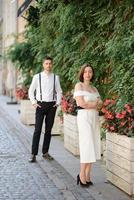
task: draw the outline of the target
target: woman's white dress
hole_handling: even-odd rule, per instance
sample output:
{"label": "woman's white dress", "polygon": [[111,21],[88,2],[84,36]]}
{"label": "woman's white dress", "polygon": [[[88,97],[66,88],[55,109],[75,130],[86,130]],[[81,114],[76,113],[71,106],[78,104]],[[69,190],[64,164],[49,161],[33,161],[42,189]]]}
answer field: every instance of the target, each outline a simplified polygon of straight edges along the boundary
{"label": "woman's white dress", "polygon": [[[79,109],[78,112],[77,116],[77,120],[79,135],[79,139],[80,157],[80,162],[83,163],[91,163],[101,158],[100,145],[100,133],[99,118],[98,111],[95,109]],[[80,90],[74,92],[74,98],[77,96],[83,96],[85,101],[94,101],[100,96],[98,92],[92,93],[85,91]]]}

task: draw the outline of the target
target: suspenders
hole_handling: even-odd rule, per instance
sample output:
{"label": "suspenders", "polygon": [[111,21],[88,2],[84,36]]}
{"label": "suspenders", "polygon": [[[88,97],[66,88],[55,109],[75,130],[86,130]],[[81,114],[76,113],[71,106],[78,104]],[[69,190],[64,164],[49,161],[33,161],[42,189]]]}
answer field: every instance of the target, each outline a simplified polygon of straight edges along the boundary
{"label": "suspenders", "polygon": [[[41,73],[39,73],[39,78],[40,92],[40,101],[42,101],[42,93],[41,80]],[[53,91],[53,101],[56,95],[55,84],[55,75],[54,73],[54,78]]]}
{"label": "suspenders", "polygon": [[55,73],[54,75],[54,79],[53,92],[53,101],[56,94],[55,85]]}
{"label": "suspenders", "polygon": [[39,73],[39,79],[40,91],[40,99],[42,102],[42,94],[41,81],[41,73]]}

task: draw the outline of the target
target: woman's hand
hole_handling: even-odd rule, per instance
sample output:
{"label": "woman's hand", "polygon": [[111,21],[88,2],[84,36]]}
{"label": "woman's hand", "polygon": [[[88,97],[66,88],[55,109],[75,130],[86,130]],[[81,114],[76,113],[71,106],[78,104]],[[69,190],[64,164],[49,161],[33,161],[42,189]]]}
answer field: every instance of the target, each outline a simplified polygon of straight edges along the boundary
{"label": "woman's hand", "polygon": [[99,111],[102,107],[103,103],[100,97],[98,97],[98,101],[97,108]]}
{"label": "woman's hand", "polygon": [[99,99],[98,101],[98,99],[95,101],[90,102],[90,108],[96,108],[97,109]]}

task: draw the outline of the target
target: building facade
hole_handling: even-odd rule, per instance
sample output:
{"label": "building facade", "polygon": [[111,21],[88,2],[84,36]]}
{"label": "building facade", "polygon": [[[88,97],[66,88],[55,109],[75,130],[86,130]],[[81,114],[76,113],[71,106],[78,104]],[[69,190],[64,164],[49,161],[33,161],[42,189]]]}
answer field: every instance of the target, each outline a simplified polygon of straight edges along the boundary
{"label": "building facade", "polygon": [[2,94],[2,26],[3,22],[2,11],[2,0],[0,0],[0,94]]}
{"label": "building facade", "polygon": [[16,39],[20,41],[20,42],[24,40],[23,35],[25,29],[26,21],[22,16],[17,17],[17,12],[19,8],[25,1],[26,0],[0,0],[0,55],[2,55],[2,59],[0,59],[0,94],[6,94],[12,97],[16,96],[15,95],[16,86],[17,82],[17,74],[16,69],[14,65],[10,60],[6,59],[6,53],[10,46],[14,43]]}

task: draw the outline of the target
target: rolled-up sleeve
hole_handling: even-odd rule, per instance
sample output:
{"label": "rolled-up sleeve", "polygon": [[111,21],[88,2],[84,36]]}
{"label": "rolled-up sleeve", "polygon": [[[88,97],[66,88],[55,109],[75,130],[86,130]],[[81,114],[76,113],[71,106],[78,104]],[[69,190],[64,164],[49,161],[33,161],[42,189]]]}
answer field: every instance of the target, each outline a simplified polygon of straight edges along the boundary
{"label": "rolled-up sleeve", "polygon": [[34,94],[37,87],[37,76],[35,75],[32,80],[32,82],[29,88],[28,93],[29,98],[32,104],[38,103],[37,102],[35,99],[35,95]]}
{"label": "rolled-up sleeve", "polygon": [[59,76],[56,76],[56,86],[55,90],[56,88],[57,97],[56,104],[59,105],[60,105],[62,96],[62,91],[60,83]]}

